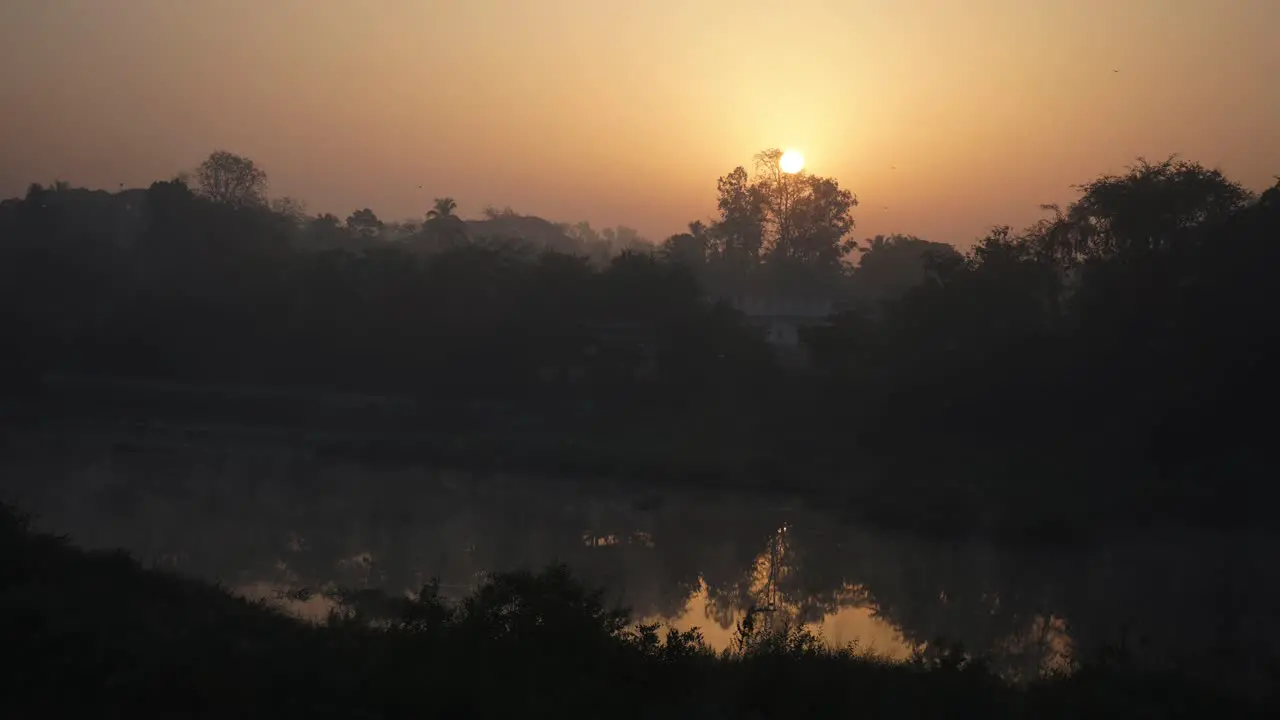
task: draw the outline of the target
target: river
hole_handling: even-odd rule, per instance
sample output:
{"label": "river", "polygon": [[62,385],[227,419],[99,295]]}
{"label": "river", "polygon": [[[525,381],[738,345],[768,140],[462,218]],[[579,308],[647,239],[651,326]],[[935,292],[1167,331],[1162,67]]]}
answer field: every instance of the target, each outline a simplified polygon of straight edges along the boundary
{"label": "river", "polygon": [[[539,568],[560,561],[641,619],[701,630],[710,644],[726,648],[745,609],[775,603],[774,621],[806,624],[832,644],[852,644],[897,660],[953,642],[990,655],[1004,672],[1024,675],[1097,656],[1105,647],[1122,644],[1145,657],[1163,660],[1186,657],[1239,681],[1261,676],[1280,648],[1280,545],[1274,537],[1192,533],[1128,538],[1085,547],[1016,547],[975,540],[946,542],[880,532],[842,522],[838,514],[779,496],[617,483],[592,478],[563,479],[471,473],[326,460],[262,433],[237,435],[188,429],[161,441],[153,431],[144,442],[109,433],[10,433],[1,466],[0,496],[37,515],[38,528],[69,534],[73,542],[87,548],[125,548],[141,561],[214,580],[251,597],[273,597],[296,588],[375,588],[402,594],[437,577],[446,594],[463,594],[493,571]],[[278,600],[300,615],[321,618],[329,607],[321,596],[305,602]]]}

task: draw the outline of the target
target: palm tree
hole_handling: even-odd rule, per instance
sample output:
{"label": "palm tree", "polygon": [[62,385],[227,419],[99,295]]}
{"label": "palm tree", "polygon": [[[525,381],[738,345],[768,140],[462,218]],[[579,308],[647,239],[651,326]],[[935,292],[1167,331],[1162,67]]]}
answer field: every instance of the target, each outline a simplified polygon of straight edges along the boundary
{"label": "palm tree", "polygon": [[455,217],[454,212],[457,207],[456,201],[452,197],[435,198],[433,209],[428,211],[427,216],[428,220],[432,220],[450,217]]}
{"label": "palm tree", "polygon": [[467,241],[467,231],[465,223],[454,212],[457,206],[456,202],[452,197],[435,198],[434,206],[427,214],[427,220],[423,229],[439,248],[445,248],[454,247]]}

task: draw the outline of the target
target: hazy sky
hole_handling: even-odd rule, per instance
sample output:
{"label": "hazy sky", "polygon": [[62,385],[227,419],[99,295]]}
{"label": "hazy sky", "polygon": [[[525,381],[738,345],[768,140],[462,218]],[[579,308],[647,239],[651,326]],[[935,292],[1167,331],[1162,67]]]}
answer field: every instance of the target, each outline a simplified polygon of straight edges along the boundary
{"label": "hazy sky", "polygon": [[367,205],[387,220],[422,215],[434,196],[452,195],[466,216],[491,203],[558,220],[631,225],[656,240],[714,212],[715,179],[767,146],[798,148],[816,173],[835,176],[860,197],[858,237],[898,230],[965,245],[992,224],[1033,222],[1039,203],[1072,199],[1071,185],[1126,166],[1139,154],[1156,160],[1174,152],[1219,168],[1255,189],[1280,172],[1280,0],[585,0],[2,0],[0,12],[0,196],[19,195],[29,182],[63,179],[93,187],[141,186],[193,167],[215,147],[251,156],[271,174],[272,194],[301,197],[313,211],[348,212]]}

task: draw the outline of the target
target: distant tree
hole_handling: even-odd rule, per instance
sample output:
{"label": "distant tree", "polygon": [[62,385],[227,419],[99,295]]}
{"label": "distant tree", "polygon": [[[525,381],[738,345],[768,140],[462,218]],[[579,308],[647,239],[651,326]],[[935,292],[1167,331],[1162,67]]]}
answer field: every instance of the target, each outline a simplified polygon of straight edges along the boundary
{"label": "distant tree", "polygon": [[427,216],[429,220],[452,217],[454,216],[457,206],[456,202],[452,197],[436,198],[432,209],[428,211]]}
{"label": "distant tree", "polygon": [[616,231],[607,229],[599,231],[592,227],[588,221],[581,221],[575,224],[561,223],[559,227],[567,237],[576,242],[576,246],[572,252],[586,257],[598,267],[603,267],[616,255],[619,250],[615,243]]}
{"label": "distant tree", "polygon": [[248,158],[220,150],[214,152],[200,165],[195,174],[197,185],[201,194],[212,201],[234,207],[260,207],[266,205],[267,174]]}
{"label": "distant tree", "polygon": [[307,203],[302,200],[287,196],[271,199],[270,206],[272,211],[296,224],[301,224],[306,217]]}
{"label": "distant tree", "polygon": [[1171,157],[1160,163],[1151,163],[1142,158],[1123,175],[1105,175],[1079,187],[1083,196],[1064,211],[1057,205],[1043,206],[1054,213],[1052,218],[1031,229],[1027,239],[1044,258],[1066,266],[1123,255],[1141,254],[1169,249],[1196,227],[1223,220],[1253,200],[1252,193],[1222,175],[1199,164]]}
{"label": "distant tree", "polygon": [[589,222],[585,221],[581,221],[572,226],[573,236],[581,240],[586,243],[597,242],[601,240],[599,232],[592,228]]}
{"label": "distant tree", "polygon": [[430,244],[436,248],[451,248],[467,242],[468,235],[465,223],[455,213],[457,206],[456,201],[452,197],[435,198],[433,207],[426,213],[427,220],[423,227],[423,233],[430,239]]}
{"label": "distant tree", "polygon": [[1280,205],[1280,176],[1276,176],[1274,185],[1263,192],[1259,199],[1259,205],[1268,208],[1274,208]]}
{"label": "distant tree", "polygon": [[309,250],[332,250],[347,247],[352,244],[352,235],[337,216],[330,213],[326,213],[312,219],[307,225],[302,236],[302,248]]}
{"label": "distant tree", "polygon": [[601,239],[607,243],[615,252],[629,252],[650,253],[655,250],[654,244],[642,236],[633,228],[622,225],[606,228],[600,232]]}
{"label": "distant tree", "polygon": [[417,233],[421,230],[421,224],[413,220],[404,220],[406,221],[384,223],[383,228],[383,233],[391,240],[402,240]]}
{"label": "distant tree", "polygon": [[710,248],[711,239],[707,226],[700,221],[689,222],[689,232],[673,235],[664,241],[659,251],[661,255],[669,261],[693,267],[699,267],[706,263]]}
{"label": "distant tree", "polygon": [[190,218],[197,198],[187,183],[181,177],[168,181],[153,182],[146,193],[146,206],[151,226],[158,222],[167,226],[172,226]]}
{"label": "distant tree", "polygon": [[483,217],[488,220],[493,220],[505,218],[515,218],[521,216],[510,206],[506,206],[500,209],[491,205],[489,205],[483,208],[482,213]]}
{"label": "distant tree", "polygon": [[346,225],[349,230],[356,235],[367,239],[377,237],[385,225],[370,208],[364,208],[351,213],[346,220]]}
{"label": "distant tree", "polygon": [[943,243],[933,242],[909,235],[895,234],[887,236],[878,235],[863,242],[855,248],[862,256],[852,275],[854,291],[859,300],[872,303],[900,298],[909,290],[923,282],[938,269],[938,263],[962,261],[963,257],[953,246]]}
{"label": "distant tree", "polygon": [[28,207],[39,207],[46,203],[49,195],[53,191],[49,188],[46,188],[39,183],[31,183],[28,187],[24,196],[24,200]]}
{"label": "distant tree", "polygon": [[[150,281],[164,286],[174,279],[173,269],[191,258],[204,244],[206,227],[197,222],[200,204],[195,194],[187,184],[180,179],[153,182],[145,193],[145,229],[137,241],[136,248]],[[186,287],[191,288],[191,283],[187,282]]]}

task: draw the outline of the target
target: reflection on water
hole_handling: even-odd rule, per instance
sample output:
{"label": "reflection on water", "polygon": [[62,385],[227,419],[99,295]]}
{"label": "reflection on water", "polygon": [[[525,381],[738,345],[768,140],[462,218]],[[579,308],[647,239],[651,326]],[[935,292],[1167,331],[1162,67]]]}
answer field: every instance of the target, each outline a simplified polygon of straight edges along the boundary
{"label": "reflection on water", "polygon": [[[90,547],[125,546],[142,560],[215,579],[252,597],[276,597],[298,587],[374,588],[406,593],[437,577],[446,594],[462,595],[489,572],[537,567],[560,560],[642,618],[701,628],[709,643],[724,648],[746,608],[776,606],[772,618],[811,625],[833,644],[855,643],[895,659],[942,641],[993,653],[1002,670],[1031,673],[1122,641],[1152,657],[1205,656],[1221,671],[1244,676],[1273,659],[1280,637],[1275,611],[1280,583],[1275,541],[1233,537],[1139,539],[1086,550],[1017,549],[976,542],[943,543],[881,534],[844,524],[828,513],[770,497],[650,490],[607,483],[569,482],[508,476],[481,478],[422,469],[390,469],[316,461],[306,455],[209,447],[131,449],[83,442],[51,451],[33,445],[7,455],[0,492],[39,515],[41,524]],[[322,618],[331,607],[321,595],[304,601],[280,599],[292,612]]]}
{"label": "reflection on water", "polygon": [[[914,647],[888,622],[876,616],[873,608],[857,605],[851,605],[837,609],[808,625],[820,633],[827,642],[839,646],[854,644],[859,648],[893,660],[906,660],[910,655]],[[702,582],[679,615],[672,619],[652,617],[646,620],[661,620],[681,630],[699,628],[709,644],[717,648],[731,647],[736,628],[718,623],[714,616],[707,586]],[[795,608],[787,608],[788,614],[794,616]],[[740,612],[734,615],[735,622],[740,616]]]}
{"label": "reflection on water", "polygon": [[[905,660],[910,656],[913,648],[892,625],[876,616],[872,608],[854,605],[837,609],[810,626],[832,644],[840,646],[855,644],[858,648],[892,660]],[[301,597],[292,592],[296,587],[280,582],[258,581],[239,585],[233,589],[246,598],[267,601],[297,617],[316,622],[324,621],[340,605],[332,596],[319,593]],[[652,616],[637,618],[644,622],[660,622],[681,630],[699,629],[708,643],[715,648],[727,648],[733,644],[735,628],[722,625],[713,618],[708,586],[702,582],[675,617]],[[441,589],[446,596],[451,588]]]}

